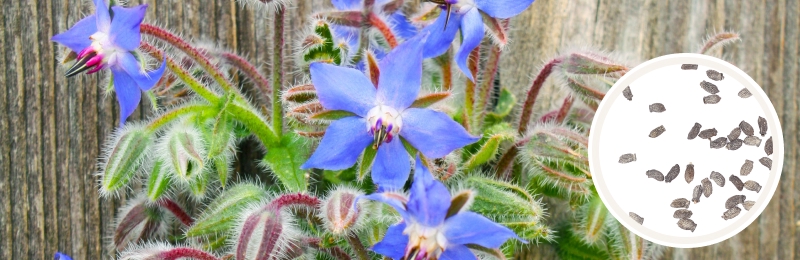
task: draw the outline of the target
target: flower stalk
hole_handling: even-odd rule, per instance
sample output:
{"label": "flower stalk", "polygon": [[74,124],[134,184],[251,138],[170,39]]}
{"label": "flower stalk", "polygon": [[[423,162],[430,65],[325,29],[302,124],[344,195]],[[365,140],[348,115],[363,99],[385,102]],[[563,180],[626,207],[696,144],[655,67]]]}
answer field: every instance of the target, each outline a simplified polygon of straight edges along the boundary
{"label": "flower stalk", "polygon": [[286,6],[279,5],[274,15],[273,34],[274,32],[273,41],[272,74],[272,114],[272,127],[278,139],[283,135],[283,110],[280,96],[284,80],[284,57],[285,35],[285,27],[286,17],[285,19]]}

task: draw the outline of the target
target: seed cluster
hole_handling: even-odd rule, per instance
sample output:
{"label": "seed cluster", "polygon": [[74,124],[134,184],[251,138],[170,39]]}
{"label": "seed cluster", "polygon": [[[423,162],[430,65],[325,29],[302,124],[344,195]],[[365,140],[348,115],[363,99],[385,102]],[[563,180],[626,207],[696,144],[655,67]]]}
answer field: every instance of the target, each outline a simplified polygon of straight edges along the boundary
{"label": "seed cluster", "polygon": [[[718,136],[719,132],[714,126],[705,128],[698,122],[694,123],[687,136],[688,141],[698,138],[708,140],[710,149],[718,149],[725,148],[731,151],[751,148],[741,148],[745,146],[761,147],[762,137],[766,138],[768,127],[766,118],[759,116],[756,121],[757,130],[761,137],[756,136],[756,129],[747,120],[743,120],[725,136]],[[678,198],[673,200],[669,207],[677,208],[672,217],[679,219],[677,226],[681,229],[694,232],[698,225],[691,218],[693,214],[689,209],[690,205],[700,203],[701,197],[709,198],[713,193],[713,183],[722,189],[728,180],[740,193],[745,189],[759,193],[762,187],[759,183],[753,180],[744,181],[732,173],[727,179],[722,173],[713,170],[709,175],[701,180],[699,184],[693,186],[691,200],[684,198]],[[721,95],[725,95],[726,90],[717,86],[713,81],[723,81],[725,78],[723,74],[714,70],[707,70],[706,74],[709,80],[704,80],[699,84],[701,89],[711,95],[703,96],[703,104],[718,104],[721,100]],[[735,218],[741,213],[742,209],[749,210],[754,206],[755,201],[746,201],[746,196],[741,194],[730,197],[725,203],[726,211],[722,212],[722,219],[727,220]],[[665,175],[659,169],[650,169],[645,172],[646,177],[659,182],[670,183],[679,177],[681,170],[680,164],[674,164]],[[772,161],[769,157],[773,152],[773,140],[770,136],[764,143],[764,150],[767,156],[763,157],[758,160],[761,164],[771,170]],[[748,176],[754,171],[754,160],[745,159],[740,170],[740,176]],[[695,166],[692,162],[685,166],[684,177],[687,184],[692,184],[695,176]],[[657,102],[649,105],[649,113],[668,113],[665,104]],[[628,153],[619,156],[619,164],[625,164],[636,162],[636,153]],[[663,124],[650,131],[649,138],[656,138],[662,135],[667,129]],[[753,95],[746,87],[736,94],[742,98],[748,98]],[[681,70],[697,70],[699,65],[693,64],[682,64]],[[644,218],[633,212],[629,212],[630,217],[642,225]],[[627,86],[623,92],[626,99],[632,100],[631,87]]]}

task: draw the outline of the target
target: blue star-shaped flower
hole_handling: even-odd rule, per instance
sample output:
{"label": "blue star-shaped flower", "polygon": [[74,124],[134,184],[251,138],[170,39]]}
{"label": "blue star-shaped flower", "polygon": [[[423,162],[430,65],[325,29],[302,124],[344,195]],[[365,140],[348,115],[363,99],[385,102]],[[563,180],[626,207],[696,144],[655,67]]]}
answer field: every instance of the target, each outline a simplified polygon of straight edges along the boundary
{"label": "blue star-shaped flower", "polygon": [[480,43],[484,36],[484,25],[481,13],[494,18],[506,19],[518,15],[534,2],[534,0],[437,0],[431,2],[441,2],[452,12],[443,11],[434,23],[422,29],[421,33],[430,33],[431,36],[426,43],[424,53],[425,58],[436,57],[446,52],[455,38],[456,34],[460,29],[462,36],[462,42],[460,48],[456,53],[455,60],[458,66],[470,80],[474,80],[467,66],[467,60],[470,54]]}
{"label": "blue star-shaped flower", "polygon": [[67,72],[68,77],[73,76],[88,70],[88,75],[106,68],[110,69],[113,75],[113,81],[120,108],[121,125],[131,115],[138,105],[141,98],[141,92],[146,91],[153,87],[161,77],[167,64],[163,62],[159,69],[149,72],[144,71],[139,62],[132,52],[139,46],[141,38],[140,33],[140,25],[145,15],[147,4],[129,8],[114,6],[109,9],[104,0],[94,0],[96,13],[82,19],[66,32],[53,36],[52,40],[65,46],[77,53],[77,62]]}
{"label": "blue star-shaped flower", "polygon": [[372,169],[372,180],[383,190],[393,190],[402,188],[410,172],[410,158],[401,140],[405,140],[426,156],[432,158],[440,158],[455,150],[480,139],[470,135],[465,129],[446,114],[428,109],[410,107],[417,97],[421,85],[422,69],[422,46],[427,35],[421,34],[398,46],[378,63],[380,71],[377,87],[361,72],[355,69],[336,66],[324,63],[311,63],[310,68],[311,77],[321,105],[329,110],[342,110],[350,112],[356,115],[340,119],[331,123],[316,150],[309,160],[302,165],[303,169],[317,168],[332,170],[341,170],[351,167],[365,148],[371,144],[378,150]]}
{"label": "blue star-shaped flower", "polygon": [[390,192],[378,193],[365,196],[365,198],[386,203],[396,209],[403,219],[403,221],[390,227],[381,241],[373,246],[372,250],[380,254],[396,259],[429,259],[451,260],[477,259],[467,247],[468,244],[475,244],[487,248],[498,248],[511,237],[526,243],[511,230],[488,219],[476,213],[467,211],[462,208],[458,213],[448,216],[448,212],[451,205],[451,196],[448,190],[441,182],[437,182],[417,157],[414,178],[408,198],[400,194]]}

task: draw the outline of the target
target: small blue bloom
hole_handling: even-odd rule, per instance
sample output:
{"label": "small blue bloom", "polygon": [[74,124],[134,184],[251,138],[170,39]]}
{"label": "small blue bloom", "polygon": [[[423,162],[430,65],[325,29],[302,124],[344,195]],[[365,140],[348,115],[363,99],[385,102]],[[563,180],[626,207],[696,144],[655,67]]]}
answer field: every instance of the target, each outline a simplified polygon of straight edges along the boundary
{"label": "small blue bloom", "polygon": [[452,43],[460,28],[462,36],[462,42],[460,48],[456,53],[455,60],[458,66],[470,80],[475,81],[467,66],[467,61],[471,52],[479,45],[484,36],[484,27],[482,13],[494,18],[505,19],[518,15],[534,2],[534,0],[438,0],[433,2],[442,2],[452,13],[443,11],[434,23],[422,29],[422,33],[428,32],[431,36],[426,43],[424,53],[425,58],[435,57],[445,53]]}
{"label": "small blue bloom", "polygon": [[344,110],[357,115],[337,120],[331,123],[313,155],[302,165],[303,169],[317,168],[331,170],[341,170],[351,167],[365,148],[371,144],[378,150],[372,169],[372,180],[383,190],[394,190],[402,188],[410,172],[410,157],[401,140],[405,140],[426,156],[432,158],[440,158],[459,148],[478,140],[478,138],[470,135],[464,128],[444,113],[427,109],[409,108],[417,97],[421,85],[422,69],[422,46],[427,35],[420,34],[398,46],[378,63],[380,74],[377,87],[359,70],[322,63],[312,63],[309,69],[321,105],[329,110]]}
{"label": "small blue bloom", "polygon": [[72,258],[70,256],[60,252],[56,252],[54,256],[54,260],[72,260]]}
{"label": "small blue bloom", "polygon": [[88,70],[87,74],[91,74],[106,68],[111,70],[115,89],[120,108],[121,125],[131,115],[138,105],[141,98],[141,92],[146,91],[153,87],[161,77],[164,71],[166,63],[162,62],[161,68],[147,73],[132,52],[139,46],[141,38],[140,33],[140,25],[145,15],[147,4],[129,8],[114,6],[109,9],[104,0],[94,0],[96,13],[82,19],[66,32],[53,36],[51,40],[66,46],[78,54],[76,63],[66,72],[67,78]]}
{"label": "small blue bloom", "polygon": [[373,246],[372,250],[380,254],[396,259],[437,259],[446,260],[477,259],[466,246],[472,243],[487,248],[498,248],[509,239],[513,238],[526,243],[511,230],[488,219],[476,213],[462,209],[458,213],[448,216],[448,212],[451,202],[451,195],[445,186],[434,178],[417,157],[414,178],[408,198],[400,194],[389,192],[371,194],[364,198],[386,203],[396,209],[404,220],[390,227],[381,241]]}

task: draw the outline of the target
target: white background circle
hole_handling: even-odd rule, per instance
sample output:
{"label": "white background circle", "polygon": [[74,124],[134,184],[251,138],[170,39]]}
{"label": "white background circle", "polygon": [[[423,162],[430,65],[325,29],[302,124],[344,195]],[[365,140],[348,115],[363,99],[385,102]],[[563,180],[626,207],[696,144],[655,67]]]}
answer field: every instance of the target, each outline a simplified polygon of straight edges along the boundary
{"label": "white background circle", "polygon": [[[645,239],[663,245],[684,248],[706,246],[725,240],[741,231],[757,218],[767,205],[777,187],[783,162],[783,144],[782,133],[775,109],[759,86],[745,73],[727,62],[708,56],[696,54],[672,54],[648,61],[630,71],[611,88],[601,103],[592,124],[589,147],[590,166],[595,185],[602,200],[611,213],[627,228]],[[711,150],[709,140],[698,138],[689,141],[687,136],[694,123],[700,123],[703,129],[715,128],[718,132],[715,138],[727,136],[743,119],[755,128],[755,136],[762,139],[759,147],[744,145],[734,152],[725,148]],[[677,209],[669,206],[674,199],[683,198],[691,201],[693,189],[713,171],[719,172],[726,178],[723,188],[712,182],[713,191],[711,197],[702,196],[699,203],[691,203],[692,219],[698,226],[694,232],[680,229],[673,214]],[[725,211],[725,202],[729,197],[740,194],[747,196],[747,200],[757,201],[750,211],[744,210],[734,219],[723,220],[722,215]],[[655,169],[666,175],[676,163],[681,167],[678,177],[670,183],[660,182],[647,177],[645,171]],[[699,86],[705,80],[719,87],[721,100],[718,104],[703,104],[703,97],[711,95]],[[743,181],[754,180],[763,187],[759,193],[745,189],[739,192],[728,179],[733,174]],[[740,176],[740,169],[746,158],[754,162],[752,173],[747,176]],[[688,185],[683,176],[688,163],[694,164],[695,179]],[[769,127],[766,136],[760,136],[757,120],[759,116],[766,118]],[[706,74],[709,68],[721,72],[726,77],[721,81],[710,80]],[[618,163],[620,155],[635,152],[637,161],[625,164]],[[667,108],[664,113],[650,113],[648,105],[661,102]],[[650,131],[662,124],[667,130],[658,138],[649,138]],[[763,151],[766,140],[773,136],[774,153],[770,156]],[[773,162],[771,170],[759,163],[761,157],[769,157]],[[632,102],[625,99],[621,93],[629,85],[633,94]],[[736,94],[745,87],[754,95],[748,98],[741,98]],[[629,212],[634,212],[645,219],[641,226],[629,216]],[[698,70],[681,70],[681,64],[699,64]],[[738,139],[745,139],[743,132]]]}

